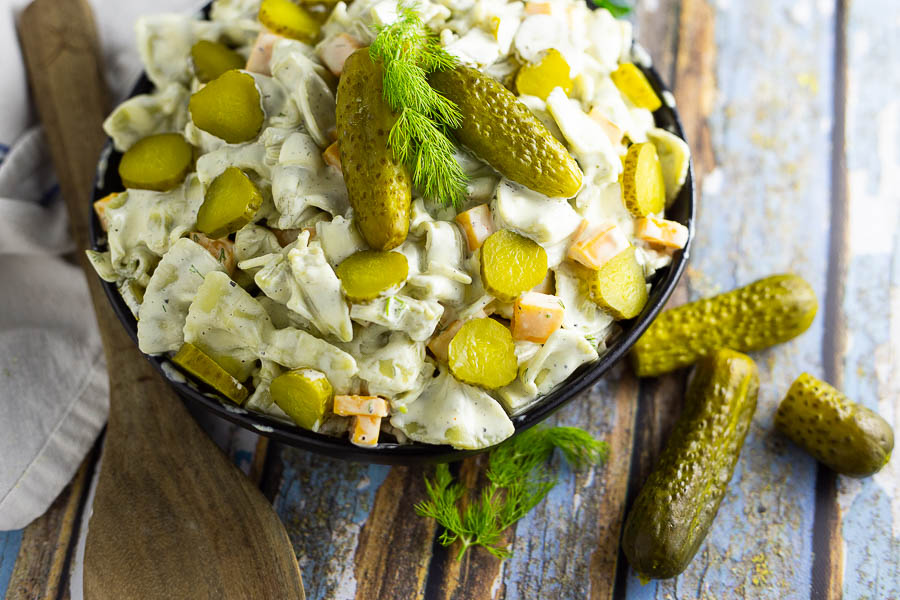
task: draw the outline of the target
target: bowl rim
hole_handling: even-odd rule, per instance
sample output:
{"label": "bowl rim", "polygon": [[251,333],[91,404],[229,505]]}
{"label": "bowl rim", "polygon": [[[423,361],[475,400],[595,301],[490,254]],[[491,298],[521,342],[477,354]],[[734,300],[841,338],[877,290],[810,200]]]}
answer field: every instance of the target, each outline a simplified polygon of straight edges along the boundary
{"label": "bowl rim", "polygon": [[[403,443],[383,442],[367,449],[354,446],[347,438],[313,432],[268,416],[236,406],[210,390],[205,391],[192,382],[178,380],[170,371],[175,368],[166,355],[142,354],[176,391],[180,397],[248,430],[290,445],[333,457],[357,462],[401,465],[456,461],[491,449],[463,450],[446,445],[437,445],[414,442]],[[686,267],[695,233],[695,202],[693,156],[691,156],[686,180],[676,199],[667,209],[667,217],[673,212],[681,216],[676,220],[687,227],[689,235],[684,249],[675,252],[669,265],[657,271],[650,280],[652,286],[647,304],[637,318],[620,322],[621,332],[611,342],[606,352],[596,360],[582,365],[548,393],[540,397],[531,407],[511,418],[515,429],[513,436],[541,422],[577,397],[622,359],[663,308],[677,285]],[[687,142],[680,119],[669,91],[652,65],[639,65],[663,103],[654,113],[654,124],[673,133]],[[117,166],[122,154],[114,150],[111,139],[107,138],[101,153],[92,191],[92,202],[123,188],[117,174]],[[114,283],[99,280],[114,312],[132,340],[137,345],[136,321]],[[90,225],[91,249],[99,251],[107,249],[106,236],[92,207],[88,205],[91,214]],[[154,87],[143,71],[127,98],[151,91]]]}

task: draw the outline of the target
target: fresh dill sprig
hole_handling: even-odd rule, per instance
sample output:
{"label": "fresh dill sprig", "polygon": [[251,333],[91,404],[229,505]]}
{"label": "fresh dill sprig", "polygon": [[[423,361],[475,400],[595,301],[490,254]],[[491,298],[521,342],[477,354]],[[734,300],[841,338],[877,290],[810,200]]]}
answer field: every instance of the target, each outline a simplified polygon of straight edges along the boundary
{"label": "fresh dill sprig", "polygon": [[415,505],[415,511],[421,516],[434,518],[444,529],[439,538],[441,545],[448,546],[459,540],[461,544],[457,557],[458,561],[470,547],[481,546],[498,558],[509,558],[511,551],[502,545],[502,534],[510,526],[523,517],[547,495],[557,482],[545,465],[557,447],[571,467],[580,468],[605,462],[608,457],[608,445],[581,429],[572,427],[555,427],[529,429],[491,451],[486,475],[489,482],[477,497],[470,498],[466,487],[454,481],[447,464],[438,465],[433,479],[425,478],[428,499]]}
{"label": "fresh dill sprig", "polygon": [[456,59],[442,48],[436,36],[424,25],[414,5],[400,4],[397,22],[378,28],[376,38],[369,49],[371,59],[383,65],[383,97],[387,104],[400,115],[389,133],[388,143],[398,160],[406,164],[412,173],[413,183],[426,197],[445,203],[450,202],[458,207],[465,195],[467,178],[454,155],[456,147],[447,134],[448,130],[459,127],[462,117],[456,105],[431,87],[427,81],[428,74],[437,70],[447,70],[456,67]]}
{"label": "fresh dill sprig", "polygon": [[595,7],[603,8],[609,11],[613,17],[618,18],[622,17],[631,12],[632,8],[631,6],[621,3],[622,0],[592,0]]}

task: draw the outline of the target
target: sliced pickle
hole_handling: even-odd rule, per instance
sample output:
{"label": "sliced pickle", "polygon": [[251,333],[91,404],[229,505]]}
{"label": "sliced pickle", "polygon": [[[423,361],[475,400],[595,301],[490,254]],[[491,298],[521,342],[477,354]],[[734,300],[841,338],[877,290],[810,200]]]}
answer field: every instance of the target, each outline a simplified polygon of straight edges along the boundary
{"label": "sliced pickle", "polygon": [[515,345],[509,329],[493,319],[483,318],[467,321],[452,339],[449,346],[449,366],[453,375],[462,382],[480,386],[490,389],[496,389],[511,383],[517,376],[518,367],[515,351]]}
{"label": "sliced pickle", "polygon": [[543,281],[547,274],[548,262],[546,251],[537,243],[514,232],[503,229],[492,234],[485,241],[481,250],[481,272],[483,283],[489,294],[504,302],[511,302],[523,292],[532,289]]}
{"label": "sliced pickle", "polygon": [[216,239],[222,238],[238,230],[251,221],[263,203],[263,198],[257,186],[237,167],[229,167],[211,182],[197,216],[197,229],[211,238]]}
{"label": "sliced pickle", "polygon": [[191,59],[195,75],[199,81],[206,83],[215,79],[230,69],[242,69],[247,61],[240,54],[221,43],[205,40],[199,40],[191,49]]}
{"label": "sliced pickle", "polygon": [[623,202],[634,217],[644,217],[650,214],[658,213],[664,209],[666,198],[665,182],[660,161],[654,144],[648,142],[630,145],[624,160],[624,168],[621,185]]}
{"label": "sliced pickle", "polygon": [[159,191],[167,191],[181,184],[193,167],[193,147],[178,133],[165,133],[145,137],[132,146],[122,157],[118,171],[123,184],[127,188],[135,188]]}
{"label": "sliced pickle", "polygon": [[232,144],[250,141],[258,135],[265,117],[261,105],[260,95],[252,75],[236,70],[229,70],[210,82],[191,96],[189,103],[189,109],[193,123],[199,128]]}
{"label": "sliced pickle", "polygon": [[589,296],[597,305],[607,311],[617,320],[631,319],[638,315],[648,301],[648,293],[643,269],[636,259],[634,247],[629,247],[604,264],[599,270],[593,271],[578,265],[577,268],[586,285]]}
{"label": "sliced pickle", "polygon": [[622,63],[615,71],[610,74],[611,79],[619,90],[637,107],[654,111],[660,108],[662,103],[644,74],[637,66],[631,63]]}
{"label": "sliced pickle", "polygon": [[248,396],[248,390],[210,357],[192,344],[185,342],[172,359],[172,361],[193,376],[214,389],[240,406]]}
{"label": "sliced pickle", "polygon": [[398,252],[390,252],[370,250],[365,250],[355,253],[346,259],[337,267],[336,272],[345,295],[351,302],[362,302],[372,300],[384,292],[401,284],[405,281],[408,275],[408,262],[406,256]]}
{"label": "sliced pickle", "polygon": [[262,0],[258,14],[259,21],[268,29],[276,34],[300,40],[309,43],[314,43],[320,32],[320,24],[313,14],[290,0]]}
{"label": "sliced pickle", "polygon": [[571,93],[573,82],[570,76],[570,67],[561,53],[555,49],[549,49],[538,63],[525,65],[521,67],[516,77],[516,86],[519,94],[536,96],[545,101],[551,92],[557,87],[561,87],[567,96]]}
{"label": "sliced pickle", "polygon": [[308,430],[317,431],[326,415],[331,409],[333,398],[333,388],[326,376],[321,372],[311,369],[304,368],[290,371],[275,378],[270,385],[270,393],[274,402],[299,426]]}

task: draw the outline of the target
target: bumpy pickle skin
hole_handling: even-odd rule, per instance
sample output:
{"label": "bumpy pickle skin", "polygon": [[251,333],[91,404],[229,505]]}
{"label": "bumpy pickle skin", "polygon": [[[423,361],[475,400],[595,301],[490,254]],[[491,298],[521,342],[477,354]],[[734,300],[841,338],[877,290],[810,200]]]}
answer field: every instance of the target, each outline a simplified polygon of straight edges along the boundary
{"label": "bumpy pickle skin", "polygon": [[191,62],[195,75],[200,82],[206,83],[215,79],[230,69],[242,69],[246,61],[240,54],[221,43],[205,40],[200,40],[191,47]]}
{"label": "bumpy pickle skin", "polygon": [[746,355],[726,349],[721,349],[700,362],[687,390],[684,409],[657,464],[639,493],[626,519],[623,531],[622,548],[630,564],[641,577],[660,579],[674,577],[685,570],[705,538],[726,492],[756,408],[759,384],[756,364]]}
{"label": "bumpy pickle skin", "polygon": [[315,42],[320,33],[320,24],[312,14],[300,6],[290,0],[263,0],[260,5],[258,16],[259,21],[270,31],[279,35],[296,39],[311,44]]}
{"label": "bumpy pickle skin", "polygon": [[635,372],[640,377],[656,376],[688,366],[720,347],[727,347],[743,352],[760,350],[792,339],[807,330],[816,315],[818,306],[815,293],[811,286],[798,275],[785,274],[768,277],[727,293],[693,302],[664,312],[658,316],[631,350],[630,359]]}
{"label": "bumpy pickle skin", "polygon": [[448,351],[450,372],[459,380],[465,383],[479,386],[489,389],[496,389],[509,384],[516,378],[518,366],[515,354],[515,346],[510,330],[492,318],[472,319],[465,323],[451,340]]}
{"label": "bumpy pickle skin", "polygon": [[213,180],[206,192],[204,201],[198,212],[196,225],[198,230],[213,239],[220,239],[238,230],[252,221],[263,202],[263,197],[256,185],[237,167],[229,167]]}
{"label": "bumpy pickle skin", "polygon": [[644,74],[637,66],[631,63],[622,63],[610,76],[617,88],[637,107],[655,111],[661,107],[662,103]]}
{"label": "bumpy pickle skin", "polygon": [[512,231],[503,229],[491,234],[485,241],[481,249],[481,273],[484,286],[487,292],[503,302],[512,302],[522,293],[533,288],[542,282],[547,275],[548,261],[546,252],[539,244]]}
{"label": "bumpy pickle skin", "polygon": [[243,404],[249,393],[247,388],[245,387],[207,355],[194,345],[185,342],[176,354],[172,357],[172,362],[193,376],[217,391],[230,400],[239,405]]}
{"label": "bumpy pickle skin", "polygon": [[194,159],[193,147],[179,133],[165,133],[144,137],[125,152],[120,162],[118,171],[123,184],[126,188],[165,191],[172,189],[181,184],[189,172],[193,169]]}
{"label": "bumpy pickle skin", "polygon": [[894,433],[889,423],[874,411],[852,401],[835,388],[807,373],[803,373],[795,380],[776,412],[775,427],[820,462],[835,472],[857,478],[870,476],[882,469],[889,461],[894,443]]}
{"label": "bumpy pickle skin", "polygon": [[252,75],[236,70],[229,70],[210,82],[191,96],[189,103],[189,110],[193,123],[199,128],[231,144],[235,144],[250,141],[258,135],[265,119],[261,104],[260,95]]}
{"label": "bumpy pickle skin", "polygon": [[634,247],[629,247],[622,251],[607,262],[598,270],[591,270],[576,264],[574,268],[586,286],[588,295],[594,303],[611,314],[616,320],[624,320],[636,317],[643,309],[649,298],[643,269],[636,260]]}
{"label": "bumpy pickle skin", "polygon": [[451,70],[434,72],[428,77],[432,86],[458,106],[463,117],[461,127],[454,131],[460,142],[508,178],[549,197],[572,197],[580,190],[583,177],[581,169],[568,151],[547,129],[535,115],[498,81],[472,68],[461,66]]}
{"label": "bumpy pickle skin", "polygon": [[280,408],[300,427],[316,432],[332,407],[333,397],[333,388],[325,375],[318,371],[311,369],[296,369],[283,374],[273,379],[270,385],[270,393],[275,404]]}
{"label": "bumpy pickle skin", "polygon": [[623,203],[632,215],[637,218],[661,212],[665,206],[666,194],[665,183],[661,164],[654,144],[648,142],[630,145],[624,160],[621,186]]}
{"label": "bumpy pickle skin", "polygon": [[519,94],[536,96],[545,101],[551,92],[557,87],[561,87],[567,96],[572,92],[573,82],[570,76],[570,67],[561,53],[555,49],[549,49],[538,63],[525,65],[520,68],[516,76],[516,87]]}
{"label": "bumpy pickle skin", "polygon": [[399,245],[406,239],[409,227],[411,195],[411,180],[407,167],[397,160],[388,145],[388,135],[397,118],[382,98],[382,68],[370,60],[368,48],[361,48],[349,57],[344,65],[338,88],[336,114],[341,166],[357,226],[369,246],[376,250],[389,250]]}
{"label": "bumpy pickle skin", "polygon": [[408,261],[405,255],[397,252],[371,251],[365,250],[352,255],[340,263],[336,269],[336,273],[341,282],[342,289],[346,297],[352,302],[363,302],[373,300],[383,293],[402,284],[407,279],[409,268]]}

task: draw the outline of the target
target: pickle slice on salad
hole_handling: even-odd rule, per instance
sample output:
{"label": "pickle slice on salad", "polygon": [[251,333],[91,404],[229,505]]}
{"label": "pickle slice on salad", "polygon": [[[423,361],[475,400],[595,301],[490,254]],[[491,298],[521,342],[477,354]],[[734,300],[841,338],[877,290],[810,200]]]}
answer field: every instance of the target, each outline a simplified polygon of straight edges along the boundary
{"label": "pickle slice on salad", "polygon": [[179,366],[190,374],[219,392],[224,396],[239,405],[243,404],[249,393],[247,388],[218,364],[214,360],[191,343],[185,342],[173,357],[172,362]]}
{"label": "pickle slice on salad", "polygon": [[590,298],[599,306],[610,313],[617,320],[631,319],[638,315],[646,304],[649,296],[643,269],[636,259],[634,247],[629,247],[605,263],[599,270],[594,271],[578,266],[587,286]]}
{"label": "pickle slice on salad", "polygon": [[181,184],[193,167],[193,148],[179,133],[165,133],[153,135],[143,138],[126,151],[121,160],[118,171],[123,184],[127,188],[160,191],[167,191]]}
{"label": "pickle slice on salad", "polygon": [[213,180],[206,192],[204,201],[198,212],[196,225],[199,231],[214,239],[222,238],[238,230],[251,221],[263,203],[263,198],[258,188],[243,171],[235,167],[229,167]]}
{"label": "pickle slice on salad", "polygon": [[496,389],[509,384],[517,377],[518,365],[515,353],[515,346],[510,330],[495,320],[488,318],[481,318],[467,321],[452,339],[449,346],[449,365],[451,373],[462,382],[480,386],[490,389]]}
{"label": "pickle slice on salad", "polygon": [[270,385],[270,393],[275,404],[280,408],[299,426],[312,431],[318,430],[327,413],[331,410],[333,399],[333,389],[331,384],[324,374],[312,369],[304,368],[290,371],[273,379]]}
{"label": "pickle slice on salad", "polygon": [[637,107],[655,111],[661,107],[662,103],[644,74],[637,66],[631,63],[623,63],[614,71],[610,75],[613,82],[620,91],[624,95]]}
{"label": "pickle slice on salad", "polygon": [[268,29],[274,33],[299,40],[308,43],[314,43],[320,32],[320,24],[311,13],[290,0],[263,0],[260,5],[258,16],[259,21]]}
{"label": "pickle slice on salad", "polygon": [[197,79],[201,82],[206,83],[215,79],[227,71],[234,69],[242,69],[246,61],[240,54],[223,44],[207,40],[200,40],[192,46],[190,53],[192,66]]}
{"label": "pickle slice on salad", "polygon": [[200,129],[226,141],[231,144],[246,142],[255,138],[261,129],[265,118],[261,105],[260,95],[252,75],[236,70],[229,70],[207,84],[191,96],[189,103],[189,110],[193,123]]}
{"label": "pickle slice on salad", "polygon": [[623,202],[634,217],[642,217],[660,212],[665,208],[666,193],[662,167],[654,144],[647,142],[646,143],[632,144],[629,148],[625,157],[621,185]]}
{"label": "pickle slice on salad", "polygon": [[516,86],[520,95],[527,95],[536,96],[546,101],[547,97],[558,86],[568,95],[572,92],[573,82],[570,75],[570,67],[561,53],[555,49],[549,49],[538,63],[523,65],[516,76]]}
{"label": "pickle slice on salad", "polygon": [[381,294],[403,283],[407,278],[409,269],[408,261],[405,255],[398,252],[392,252],[365,250],[353,254],[338,265],[336,272],[345,295],[351,302],[362,302],[372,300]]}
{"label": "pickle slice on salad", "polygon": [[494,233],[487,238],[481,248],[481,272],[483,284],[488,293],[504,302],[511,302],[523,292],[532,289],[543,281],[547,274],[548,262],[546,251],[538,244],[530,239],[509,230],[502,229]]}

